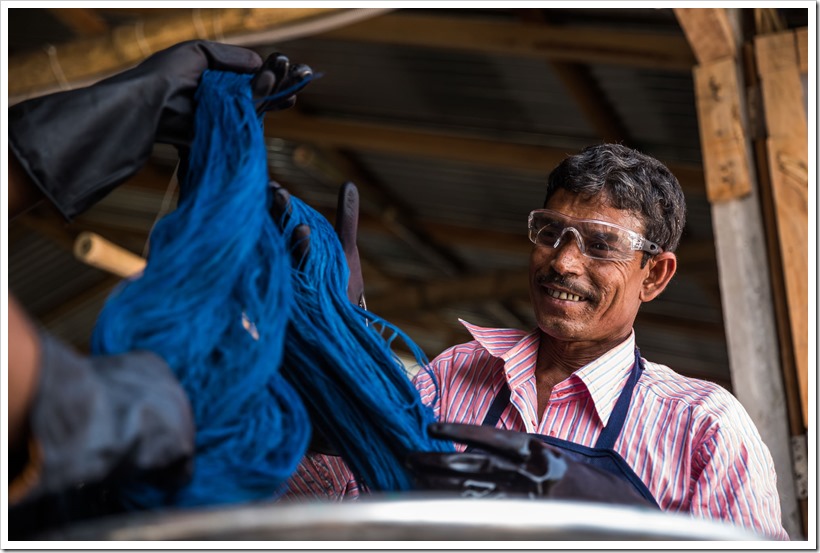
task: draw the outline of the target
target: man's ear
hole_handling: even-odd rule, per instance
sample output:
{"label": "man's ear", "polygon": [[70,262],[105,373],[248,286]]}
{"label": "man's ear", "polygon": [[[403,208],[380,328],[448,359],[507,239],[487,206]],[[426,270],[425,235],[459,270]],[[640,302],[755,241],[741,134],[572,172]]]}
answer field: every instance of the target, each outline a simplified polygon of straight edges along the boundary
{"label": "man's ear", "polygon": [[654,299],[664,290],[676,271],[677,261],[675,254],[671,252],[662,252],[649,260],[648,266],[649,270],[642,284],[640,295],[641,301],[648,302]]}

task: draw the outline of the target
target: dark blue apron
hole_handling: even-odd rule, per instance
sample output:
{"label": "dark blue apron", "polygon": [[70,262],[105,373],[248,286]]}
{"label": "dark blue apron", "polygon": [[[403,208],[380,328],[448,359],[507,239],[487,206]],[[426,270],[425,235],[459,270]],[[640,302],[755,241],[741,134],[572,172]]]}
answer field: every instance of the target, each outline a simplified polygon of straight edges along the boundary
{"label": "dark blue apron", "polygon": [[[559,449],[568,457],[594,466],[627,481],[646,499],[656,506],[657,502],[647,487],[625,460],[613,449],[615,442],[622,430],[633,392],[643,369],[643,362],[636,347],[635,359],[630,376],[616,403],[607,425],[601,433],[594,447],[583,446],[566,440],[539,434],[532,434],[550,445]],[[509,403],[511,392],[506,380],[494,401],[481,425],[495,427],[503,411]]]}

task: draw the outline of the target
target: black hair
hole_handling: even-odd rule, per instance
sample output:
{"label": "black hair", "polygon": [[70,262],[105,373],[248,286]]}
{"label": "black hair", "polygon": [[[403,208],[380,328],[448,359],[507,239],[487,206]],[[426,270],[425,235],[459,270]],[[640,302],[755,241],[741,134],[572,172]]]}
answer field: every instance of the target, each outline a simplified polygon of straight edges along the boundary
{"label": "black hair", "polygon": [[[549,175],[544,207],[557,189],[563,189],[573,193],[591,197],[602,194],[612,207],[629,211],[638,216],[644,223],[643,235],[649,240],[656,243],[665,251],[674,252],[678,245],[685,225],[686,207],[685,198],[678,180],[664,164],[652,157],[619,144],[602,144],[587,147],[580,152],[563,160]],[[641,265],[649,258],[647,253]]]}

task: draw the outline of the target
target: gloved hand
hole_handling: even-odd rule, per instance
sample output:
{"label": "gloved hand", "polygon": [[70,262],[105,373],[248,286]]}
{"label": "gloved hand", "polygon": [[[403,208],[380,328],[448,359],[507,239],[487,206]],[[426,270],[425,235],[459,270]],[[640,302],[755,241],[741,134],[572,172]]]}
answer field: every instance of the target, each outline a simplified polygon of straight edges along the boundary
{"label": "gloved hand", "polygon": [[292,64],[286,55],[279,53],[274,53],[267,58],[251,83],[255,98],[258,98],[257,113],[261,114],[268,111],[279,111],[293,106],[296,101],[296,94],[309,83],[313,75],[312,69],[304,64]]}
{"label": "gloved hand", "polygon": [[[350,272],[347,294],[351,302],[365,308],[364,287],[360,259],[356,242],[359,210],[359,199],[357,187],[351,182],[346,182],[340,187],[337,206],[337,218],[335,228],[343,249]],[[298,225],[290,238],[293,263],[297,266],[310,252],[310,228],[306,225]],[[278,222],[290,209],[290,193],[273,181],[270,185],[274,194],[271,215]],[[336,449],[324,435],[314,425],[309,450],[327,455],[339,455]]]}
{"label": "gloved hand", "polygon": [[[348,297],[353,304],[365,307],[363,278],[361,268],[361,263],[357,245],[357,230],[359,211],[359,197],[357,188],[353,182],[346,182],[339,188],[337,207],[337,217],[335,229],[341,243],[350,272],[347,293]],[[294,231],[291,241],[293,262],[298,265],[305,256],[309,255],[310,245],[310,228],[306,225],[299,225]],[[271,181],[270,185],[273,190],[274,196],[271,214],[275,221],[279,221],[283,215],[287,213],[290,207],[290,193],[277,183]]]}
{"label": "gloved hand", "polygon": [[364,297],[364,286],[360,258],[357,245],[357,232],[359,212],[359,197],[357,187],[351,182],[346,182],[341,187],[338,194],[337,215],[335,229],[343,248],[349,269],[349,277],[347,294],[351,303],[366,309],[366,305]]}
{"label": "gloved hand", "polygon": [[[138,171],[146,161],[155,142],[167,143],[183,147],[192,140],[195,107],[194,96],[202,72],[208,68],[243,73],[254,73],[262,68],[262,60],[255,52],[241,47],[204,41],[188,41],[156,53],[134,68],[90,86],[34,99],[16,105],[9,109],[9,143],[12,151],[30,178],[61,212],[69,220],[101,199],[113,188]],[[292,68],[275,56],[254,80],[254,96],[263,98],[271,96],[272,91],[285,90],[307,74],[302,65]],[[278,101],[268,100],[260,103],[260,109],[278,109],[292,104],[293,95],[288,95]],[[285,68],[285,78],[274,73]]]}
{"label": "gloved hand", "polygon": [[455,492],[464,497],[517,497],[567,499],[638,505],[650,505],[631,485],[609,473],[587,464],[569,458],[559,450],[528,434],[484,426],[450,423],[434,423],[428,426],[429,435],[462,443],[478,449],[468,452],[455,453],[417,452],[408,456],[407,464],[416,475],[417,489]]}

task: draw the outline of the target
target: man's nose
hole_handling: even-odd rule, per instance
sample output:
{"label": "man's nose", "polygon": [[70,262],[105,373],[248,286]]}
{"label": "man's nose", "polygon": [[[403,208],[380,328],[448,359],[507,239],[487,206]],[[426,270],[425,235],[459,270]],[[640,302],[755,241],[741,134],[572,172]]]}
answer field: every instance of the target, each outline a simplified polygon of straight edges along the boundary
{"label": "man's nose", "polygon": [[583,261],[584,256],[583,251],[583,243],[579,232],[572,227],[567,227],[563,231],[554,249],[555,251],[551,264],[556,271],[560,274],[573,273],[577,273]]}

